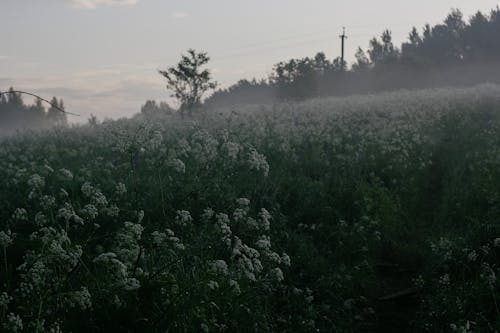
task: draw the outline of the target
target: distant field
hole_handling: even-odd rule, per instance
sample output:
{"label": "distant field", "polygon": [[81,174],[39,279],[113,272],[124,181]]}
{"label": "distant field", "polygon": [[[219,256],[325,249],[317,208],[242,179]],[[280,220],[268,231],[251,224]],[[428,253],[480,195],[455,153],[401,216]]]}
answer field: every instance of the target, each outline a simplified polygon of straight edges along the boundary
{"label": "distant field", "polygon": [[69,129],[60,128],[40,133],[26,133],[0,140],[0,322],[5,332],[237,332],[311,332],[500,331],[499,289],[500,250],[500,85],[483,85],[472,88],[407,91],[376,95],[312,100],[300,103],[247,106],[233,109],[209,110],[185,120],[175,115],[144,116]]}

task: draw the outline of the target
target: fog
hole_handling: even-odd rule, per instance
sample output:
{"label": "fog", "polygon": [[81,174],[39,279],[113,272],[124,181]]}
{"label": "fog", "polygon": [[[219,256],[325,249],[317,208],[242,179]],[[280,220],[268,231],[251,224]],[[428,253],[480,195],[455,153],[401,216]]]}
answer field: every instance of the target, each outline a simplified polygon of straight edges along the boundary
{"label": "fog", "polygon": [[[310,55],[277,60],[268,55],[270,70],[264,78],[242,78],[226,88],[216,84],[224,76],[204,46],[216,41],[207,31],[214,26],[233,33],[240,23],[232,11],[224,11],[225,19],[196,26],[177,22],[178,30],[164,32],[160,42],[140,29],[136,43],[126,44],[131,17],[150,28],[158,15],[183,20],[191,16],[184,12],[144,14],[146,8],[164,8],[181,0],[52,0],[47,7],[68,4],[65,20],[82,19],[92,33],[60,42],[69,48],[58,66],[79,70],[70,58],[85,57],[75,45],[108,36],[120,36],[105,41],[109,53],[92,52],[93,57],[119,55],[125,46],[135,57],[159,50],[144,48],[144,39],[172,47],[170,41],[192,33],[204,41],[183,40],[186,50],[152,72],[150,81],[132,78],[118,63],[108,70],[74,74],[77,79],[63,88],[45,87],[38,92],[16,87],[0,87],[0,332],[19,333],[30,332],[204,332],[346,332],[499,332],[500,324],[500,8],[466,17],[456,8],[439,23],[408,29],[408,39],[397,43],[391,30],[376,31],[351,61],[343,56],[334,58],[311,46]],[[301,29],[306,22],[317,21],[334,2],[323,1],[322,11],[302,1],[304,22],[285,14],[294,1],[269,1],[246,28],[273,34],[277,32],[259,23],[268,16],[278,29],[291,22]],[[253,2],[226,1],[197,2],[197,11],[236,7],[255,10]],[[6,8],[40,8],[40,0],[10,1]],[[400,1],[387,8],[376,4],[378,10],[396,14],[409,5]],[[170,95],[169,100],[141,99],[156,89]],[[72,109],[72,96],[88,103],[84,114]],[[5,42],[28,48],[30,43],[7,34]],[[106,18],[119,7],[120,25]],[[105,100],[114,108],[96,115]],[[60,41],[56,39],[47,54],[55,54]],[[128,118],[108,119],[104,116],[127,114]],[[98,80],[105,76],[114,76],[106,83]],[[54,76],[43,81],[58,83]],[[45,85],[33,79],[33,87]],[[67,28],[56,26],[54,34]],[[418,11],[426,11],[421,0]],[[76,126],[73,116],[83,120]],[[0,84],[11,81],[0,77]]]}
{"label": "fog", "polygon": [[268,78],[264,80],[242,80],[229,88],[220,90],[207,99],[207,104],[212,106],[235,105],[240,103],[269,102],[284,100],[301,100],[313,97],[326,96],[336,96],[365,93],[374,93],[393,90],[427,88],[445,86],[469,86],[486,82],[500,82],[500,12],[498,8],[486,13],[478,12],[467,20],[459,10],[452,10],[442,23],[408,30],[408,40],[397,46],[393,41],[391,31],[387,30],[370,40],[368,50],[358,49],[355,62],[350,64],[340,58],[329,60],[322,51],[310,57],[287,60],[276,64]]}

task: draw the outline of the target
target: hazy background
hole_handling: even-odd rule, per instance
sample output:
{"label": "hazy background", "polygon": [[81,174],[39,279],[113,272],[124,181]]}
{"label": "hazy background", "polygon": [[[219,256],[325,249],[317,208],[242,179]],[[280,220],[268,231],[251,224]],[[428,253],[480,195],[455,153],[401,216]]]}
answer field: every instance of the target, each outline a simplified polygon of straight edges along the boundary
{"label": "hazy background", "polygon": [[386,28],[392,30],[395,46],[400,44],[414,25],[420,29],[425,23],[435,24],[442,21],[452,7],[461,9],[466,19],[479,9],[486,13],[500,3],[491,0],[473,1],[422,0],[417,2],[394,0],[369,1],[285,0],[255,0],[251,1],[221,0],[203,1],[181,0],[1,0],[0,26],[3,36],[0,51],[0,91],[12,86],[38,93],[47,97],[55,96],[64,99],[67,110],[82,115],[68,118],[69,122],[86,121],[91,112],[101,118],[127,116],[137,113],[147,99],[169,100],[163,79],[157,74],[157,70],[173,65],[179,60],[180,54],[191,48],[208,52],[212,59],[210,63],[214,78],[224,87],[234,83],[240,78],[267,77],[275,63],[292,58],[312,56],[318,51],[324,51],[330,60],[340,55],[340,35],[342,26],[346,26],[348,38],[346,48],[347,61],[351,62],[358,45],[366,49],[370,37],[377,36]]}

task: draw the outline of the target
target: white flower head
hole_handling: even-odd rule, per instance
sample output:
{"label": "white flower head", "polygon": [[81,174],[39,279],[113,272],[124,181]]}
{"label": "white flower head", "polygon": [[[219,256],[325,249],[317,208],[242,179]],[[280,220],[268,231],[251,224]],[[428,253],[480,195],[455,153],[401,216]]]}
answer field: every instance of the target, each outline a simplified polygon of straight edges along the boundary
{"label": "white flower head", "polygon": [[28,218],[28,214],[25,208],[16,208],[16,209],[13,214],[13,219],[19,221],[26,221]]}
{"label": "white flower head", "polygon": [[283,253],[281,257],[281,262],[286,266],[291,266],[291,260],[288,254],[284,253]]}
{"label": "white flower head", "polygon": [[73,175],[71,171],[67,169],[63,168],[59,169],[59,171],[62,178],[66,180],[71,180],[73,179]]}
{"label": "white flower head", "polygon": [[28,185],[33,189],[38,189],[42,188],[45,184],[45,182],[44,178],[37,174],[33,174],[29,179],[28,181]]}
{"label": "white flower head", "polygon": [[223,260],[215,260],[210,263],[210,270],[215,273],[217,274],[224,275],[228,275],[229,273],[228,267],[227,263]]}
{"label": "white flower head", "polygon": [[235,294],[238,295],[241,293],[241,290],[238,282],[234,280],[230,279],[229,282],[229,284]]}
{"label": "white flower head", "polygon": [[185,173],[186,166],[182,160],[176,158],[174,159],[173,159],[168,163],[170,167],[172,167],[176,172],[181,173]]}
{"label": "white flower head", "polygon": [[212,290],[215,290],[219,288],[219,284],[215,281],[211,280],[207,283],[208,288]]}
{"label": "white flower head", "polygon": [[280,282],[284,280],[284,276],[282,270],[279,268],[274,268],[271,272],[272,277],[278,282]]}
{"label": "white flower head", "polygon": [[175,220],[179,225],[185,226],[192,222],[193,220],[191,216],[189,211],[183,210],[178,210],[177,213]]}
{"label": "white flower head", "polygon": [[268,177],[269,170],[270,168],[265,156],[259,153],[254,149],[252,149],[249,154],[248,161],[250,169],[263,172],[264,176]]}
{"label": "white flower head", "polygon": [[0,248],[6,248],[12,244],[13,243],[13,239],[15,235],[14,233],[13,235],[9,229],[7,232],[3,231],[0,231]]}
{"label": "white flower head", "polygon": [[115,193],[118,195],[122,195],[126,193],[127,191],[126,185],[120,182],[116,185],[115,189]]}
{"label": "white flower head", "polygon": [[250,204],[250,200],[246,198],[238,198],[236,201],[238,205],[244,207],[248,207]]}

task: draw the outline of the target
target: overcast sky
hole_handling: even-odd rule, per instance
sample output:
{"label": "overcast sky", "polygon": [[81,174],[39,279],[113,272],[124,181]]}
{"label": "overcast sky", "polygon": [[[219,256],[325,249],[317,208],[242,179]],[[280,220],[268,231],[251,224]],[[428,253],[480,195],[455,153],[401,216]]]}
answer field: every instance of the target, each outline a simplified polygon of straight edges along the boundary
{"label": "overcast sky", "polygon": [[215,79],[224,87],[236,82],[239,78],[267,77],[275,63],[294,57],[312,56],[322,50],[330,59],[340,55],[340,34],[342,26],[346,27],[348,36],[346,54],[351,61],[357,47],[367,48],[369,39],[387,28],[392,30],[395,42],[399,43],[405,39],[412,26],[420,28],[426,23],[435,24],[442,21],[451,8],[460,8],[467,19],[479,9],[487,13],[500,1],[484,0],[425,0],[413,1],[391,0],[344,0],[134,0],[0,0],[0,29],[3,33],[0,50],[0,91],[12,86],[51,97],[55,95],[64,99],[67,109],[82,115],[70,121],[86,121],[91,112],[100,118],[130,116],[138,111],[146,99],[168,100],[164,82],[156,71],[177,63],[181,53],[190,48],[207,51],[211,57],[210,67]]}

